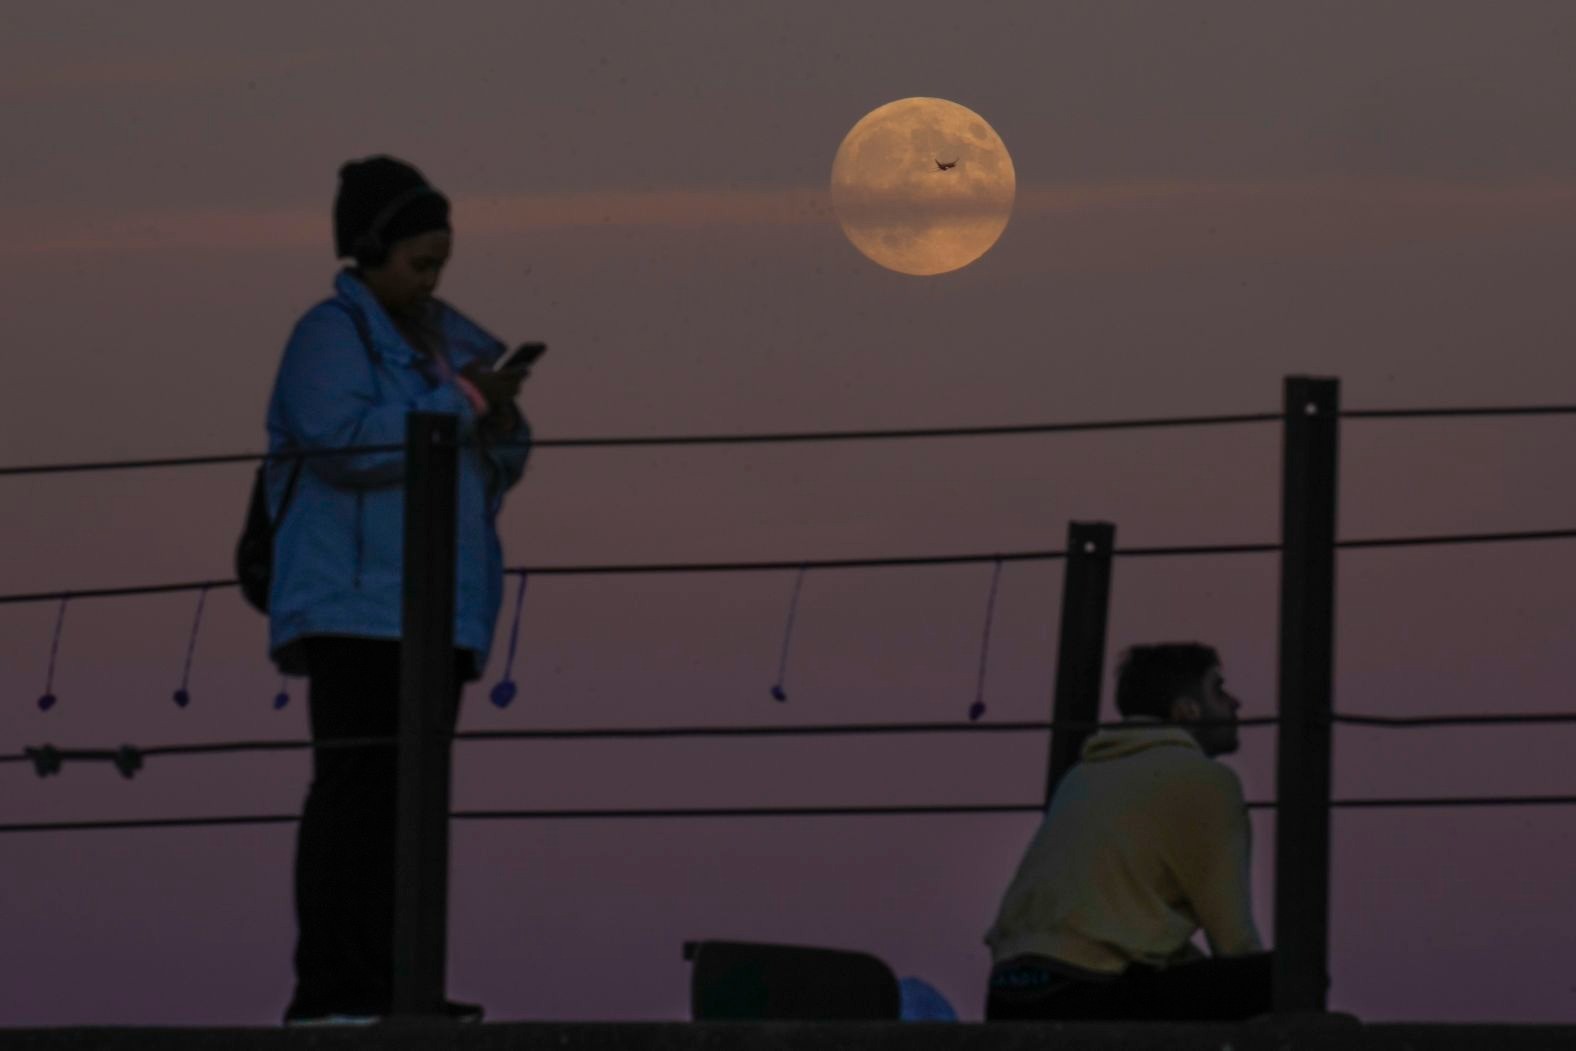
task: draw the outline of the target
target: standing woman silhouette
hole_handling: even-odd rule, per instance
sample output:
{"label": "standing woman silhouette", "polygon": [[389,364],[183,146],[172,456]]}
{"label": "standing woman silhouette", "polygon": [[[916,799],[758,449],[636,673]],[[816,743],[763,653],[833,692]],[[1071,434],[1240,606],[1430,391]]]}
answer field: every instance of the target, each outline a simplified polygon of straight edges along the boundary
{"label": "standing woman silhouette", "polygon": [[[455,694],[446,699],[451,732],[457,719],[460,684],[480,677],[493,635],[502,592],[502,556],[495,523],[504,495],[522,477],[531,431],[514,403],[526,370],[492,371],[504,344],[433,295],[453,245],[448,202],[413,166],[383,155],[343,165],[333,212],[336,256],[353,262],[335,277],[334,294],[299,318],[284,350],[267,415],[270,453],[403,444],[408,412],[438,412],[458,416],[460,436],[455,613]],[[309,678],[310,724],[315,744],[356,737],[392,737],[397,729],[402,611],[404,454],[396,450],[272,460],[267,474],[271,513],[277,521],[269,603],[271,655],[283,672]],[[390,747],[314,749],[313,774],[299,828],[295,869],[296,987],[285,1013],[286,1024],[373,1022],[388,1014],[392,1005],[396,751]],[[449,1003],[451,1017],[479,1021],[480,1006]]]}

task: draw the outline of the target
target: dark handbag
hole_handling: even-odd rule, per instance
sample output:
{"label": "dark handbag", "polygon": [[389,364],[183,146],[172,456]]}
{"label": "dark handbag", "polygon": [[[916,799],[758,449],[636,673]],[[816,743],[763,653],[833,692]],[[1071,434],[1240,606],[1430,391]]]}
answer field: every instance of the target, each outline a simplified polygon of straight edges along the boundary
{"label": "dark handbag", "polygon": [[260,612],[267,614],[274,552],[274,537],[277,526],[288,509],[303,462],[298,458],[293,465],[277,518],[271,518],[268,512],[266,481],[267,462],[257,468],[244,526],[235,551],[235,567],[241,591],[247,602]]}
{"label": "dark handbag", "polygon": [[[297,458],[293,464],[277,517],[271,518],[268,512],[266,475],[267,460],[257,468],[244,524],[235,552],[235,568],[240,588],[246,601],[260,612],[267,614],[274,553],[274,535],[290,504],[304,460]],[[365,318],[356,310],[347,308],[365,350],[373,357],[372,343]]]}

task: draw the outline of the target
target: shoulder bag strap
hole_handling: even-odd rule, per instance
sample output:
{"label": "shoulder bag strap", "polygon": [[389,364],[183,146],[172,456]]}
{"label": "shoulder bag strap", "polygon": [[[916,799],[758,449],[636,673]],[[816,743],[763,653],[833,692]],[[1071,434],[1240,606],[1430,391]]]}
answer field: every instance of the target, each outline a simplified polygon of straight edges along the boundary
{"label": "shoulder bag strap", "polygon": [[[371,337],[367,322],[363,312],[354,306],[342,304],[352,320],[363,348],[375,364],[376,356],[373,351]],[[282,520],[290,505],[298,478],[304,465],[304,458],[297,458],[292,468],[278,513],[272,521],[275,529]]]}

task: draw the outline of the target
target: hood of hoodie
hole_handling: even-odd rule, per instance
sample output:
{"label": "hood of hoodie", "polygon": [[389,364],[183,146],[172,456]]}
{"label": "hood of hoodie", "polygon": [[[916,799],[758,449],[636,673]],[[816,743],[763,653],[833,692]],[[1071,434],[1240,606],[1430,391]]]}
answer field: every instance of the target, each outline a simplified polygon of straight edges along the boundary
{"label": "hood of hoodie", "polygon": [[1183,747],[1202,752],[1196,740],[1186,729],[1158,721],[1133,720],[1130,725],[1098,732],[1086,741],[1081,751],[1081,759],[1089,763],[1125,757],[1154,748],[1169,747]]}

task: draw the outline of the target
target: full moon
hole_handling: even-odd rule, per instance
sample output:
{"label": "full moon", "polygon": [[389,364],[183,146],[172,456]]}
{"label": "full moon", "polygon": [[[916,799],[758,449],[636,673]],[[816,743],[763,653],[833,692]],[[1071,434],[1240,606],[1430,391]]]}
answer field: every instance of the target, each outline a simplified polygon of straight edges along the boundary
{"label": "full moon", "polygon": [[933,275],[954,271],[979,259],[994,245],[1006,227],[1015,198],[1015,169],[1003,141],[982,117],[962,105],[938,98],[912,97],[888,103],[863,116],[845,136],[833,159],[830,192],[834,211],[847,238],[866,257],[888,269],[911,275]]}

